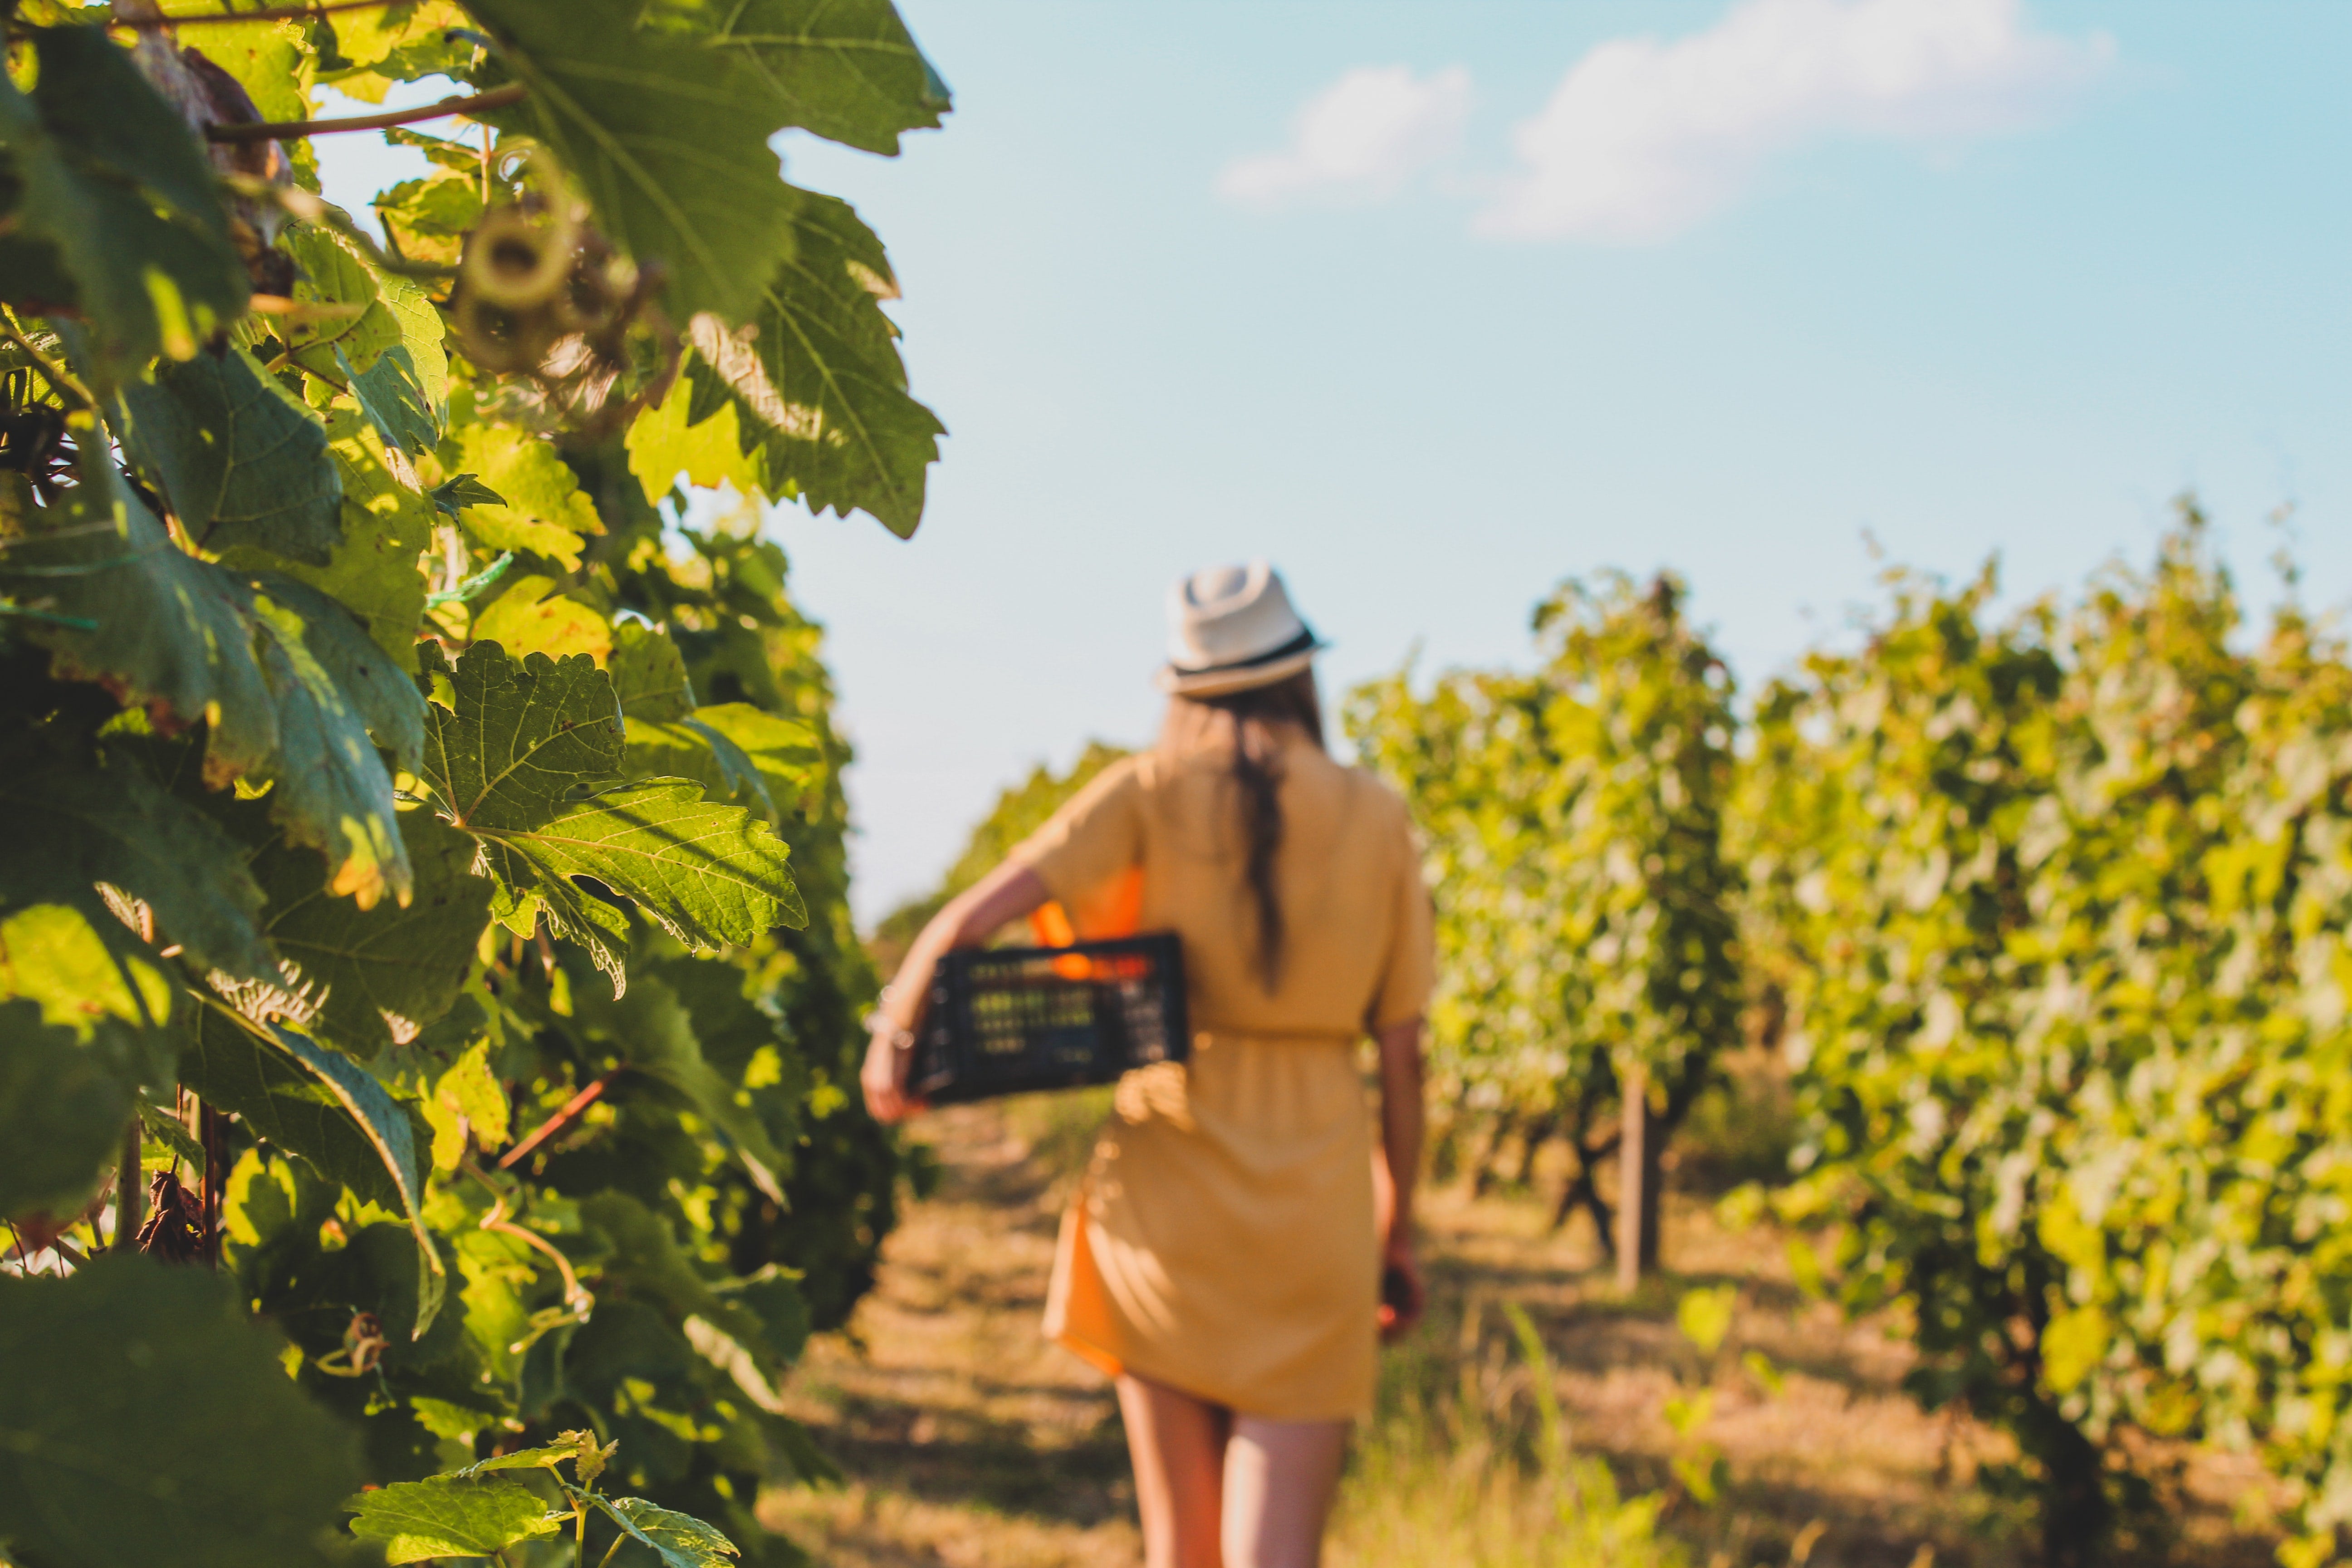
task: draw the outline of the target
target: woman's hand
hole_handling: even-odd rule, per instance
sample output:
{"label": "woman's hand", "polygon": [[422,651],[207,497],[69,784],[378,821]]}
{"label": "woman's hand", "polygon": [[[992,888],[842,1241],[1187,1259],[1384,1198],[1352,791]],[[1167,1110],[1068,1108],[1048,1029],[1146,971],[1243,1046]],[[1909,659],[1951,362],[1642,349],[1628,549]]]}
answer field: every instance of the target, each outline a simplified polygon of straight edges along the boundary
{"label": "woman's hand", "polygon": [[[1007,861],[942,908],[918,935],[885,997],[897,994],[917,998],[913,1029],[919,1029],[940,959],[950,951],[979,945],[999,927],[1033,910],[1051,897],[1043,881],[1028,868]],[[879,1011],[868,1020],[872,1037],[859,1079],[866,1108],[877,1121],[894,1124],[927,1108],[906,1092],[911,1070],[914,1040],[911,1029],[903,1027]]]}
{"label": "woman's hand", "polygon": [[920,1101],[908,1098],[906,1089],[913,1059],[911,1034],[877,1014],[872,1021],[872,1034],[859,1080],[867,1110],[875,1120],[887,1125],[901,1121],[924,1108]]}
{"label": "woman's hand", "polygon": [[1402,1337],[1421,1320],[1426,1306],[1426,1294],[1409,1229],[1401,1229],[1391,1234],[1382,1250],[1381,1298],[1376,1317],[1382,1343],[1391,1342]]}

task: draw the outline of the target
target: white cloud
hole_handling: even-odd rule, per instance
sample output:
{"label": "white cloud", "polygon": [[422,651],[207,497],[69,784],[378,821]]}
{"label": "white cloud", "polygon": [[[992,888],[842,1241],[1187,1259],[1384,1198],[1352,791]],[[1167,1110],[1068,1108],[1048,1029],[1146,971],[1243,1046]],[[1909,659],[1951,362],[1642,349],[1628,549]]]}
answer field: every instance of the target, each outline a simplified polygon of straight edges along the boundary
{"label": "white cloud", "polygon": [[2016,0],[1747,0],[1708,30],[1666,44],[1653,38],[1618,38],[1594,47],[1570,68],[1542,110],[1515,131],[1520,166],[1476,221],[1479,232],[1502,237],[1649,241],[1679,233],[1743,193],[1772,154],[1834,133],[1942,143],[2023,127],[2040,120],[2114,58],[2113,39],[2098,33],[2080,42],[2026,30]]}
{"label": "white cloud", "polygon": [[1229,164],[1215,181],[1218,195],[1244,205],[1271,207],[1311,195],[1371,200],[1394,194],[1407,179],[1456,150],[1471,100],[1471,81],[1466,69],[1454,66],[1419,80],[1407,67],[1393,66],[1353,68],[1306,103],[1294,120],[1290,144],[1282,151],[1244,155]]}

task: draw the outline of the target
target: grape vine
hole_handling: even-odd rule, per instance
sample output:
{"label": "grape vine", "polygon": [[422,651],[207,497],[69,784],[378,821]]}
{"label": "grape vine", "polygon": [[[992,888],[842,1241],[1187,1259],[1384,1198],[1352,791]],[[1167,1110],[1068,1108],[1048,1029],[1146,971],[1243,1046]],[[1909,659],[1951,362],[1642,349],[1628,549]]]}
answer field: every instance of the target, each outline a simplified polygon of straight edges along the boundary
{"label": "grape vine", "polygon": [[[391,1563],[461,1556],[693,1567],[797,1560],[751,1512],[772,1474],[827,1470],[776,1392],[811,1331],[839,1323],[868,1283],[903,1172],[896,1143],[851,1108],[862,1014],[876,984],[845,910],[845,810],[819,632],[793,608],[782,549],[688,497],[691,485],[916,528],[940,425],[906,390],[882,247],[845,203],[785,183],[769,140],[790,126],[885,154],[948,110],[947,91],[886,0],[760,0],[723,8],[617,0],[432,0],[279,8],[209,0],[16,0],[0,94],[0,1206],[12,1247],[0,1283],[0,1550],[27,1568],[152,1561],[258,1567],[341,1560],[332,1533],[378,1543]],[[312,137],[362,132],[416,150],[427,173],[379,193],[371,226],[320,199]],[[367,100],[440,75],[462,109],[320,120],[321,86]]]}

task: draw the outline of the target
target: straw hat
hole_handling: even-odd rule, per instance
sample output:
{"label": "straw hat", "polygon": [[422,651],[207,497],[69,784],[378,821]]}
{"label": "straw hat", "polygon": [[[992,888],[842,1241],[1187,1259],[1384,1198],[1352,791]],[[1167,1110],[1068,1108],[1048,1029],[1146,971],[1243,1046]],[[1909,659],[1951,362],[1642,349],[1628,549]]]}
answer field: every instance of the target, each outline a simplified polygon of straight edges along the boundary
{"label": "straw hat", "polygon": [[1179,580],[1170,590],[1167,607],[1170,626],[1169,663],[1157,674],[1157,685],[1172,695],[1200,697],[1224,695],[1277,683],[1307,668],[1322,647],[1294,609],[1279,574],[1263,559],[1244,565],[1212,567]]}

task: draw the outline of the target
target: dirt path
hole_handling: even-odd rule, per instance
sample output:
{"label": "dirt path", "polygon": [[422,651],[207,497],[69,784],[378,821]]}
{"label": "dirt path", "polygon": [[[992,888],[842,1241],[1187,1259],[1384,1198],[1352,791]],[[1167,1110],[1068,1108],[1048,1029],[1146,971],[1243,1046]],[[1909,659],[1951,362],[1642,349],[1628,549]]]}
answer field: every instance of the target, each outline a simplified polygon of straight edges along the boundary
{"label": "dirt path", "polygon": [[[1715,1413],[1698,1436],[1724,1451],[1731,1486],[1713,1509],[1678,1500],[1666,1520],[1702,1566],[1789,1563],[1791,1542],[1811,1533],[1810,1568],[2000,1568],[2030,1563],[2014,1510],[1975,1484],[1979,1468],[2011,1457],[2003,1438],[1967,1419],[1926,1415],[1899,1391],[1908,1357],[1880,1324],[1845,1324],[1791,1284],[1782,1236],[1725,1232],[1704,1205],[1678,1203],[1668,1213],[1668,1273],[1631,1301],[1616,1296],[1584,1224],[1554,1233],[1538,1202],[1437,1192],[1427,1206],[1433,1319],[1415,1354],[1499,1366],[1510,1353],[1498,1303],[1517,1301],[1542,1328],[1576,1447],[1605,1457],[1631,1489],[1671,1489],[1678,1440],[1664,1415],[1668,1399],[1713,1379]],[[1127,1568],[1139,1560],[1121,1430],[1105,1382],[1037,1333],[1061,1194],[1088,1143],[1086,1115],[1066,1101],[1055,1107],[966,1108],[932,1117],[920,1128],[943,1162],[943,1183],[889,1241],[879,1283],[847,1332],[816,1341],[787,1394],[848,1479],[837,1489],[784,1488],[766,1500],[768,1520],[837,1568]],[[2251,1466],[2202,1459],[2182,1467],[2175,1483],[2176,1562],[2189,1568],[2257,1568],[2272,1562],[2268,1542],[2232,1528],[2231,1506],[2260,1477]],[[1707,1364],[1675,1328],[1675,1305],[1693,1285],[1738,1284],[1737,1323],[1726,1352]],[[1777,1394],[1738,1364],[1747,1350],[1761,1351],[1783,1374]]]}

